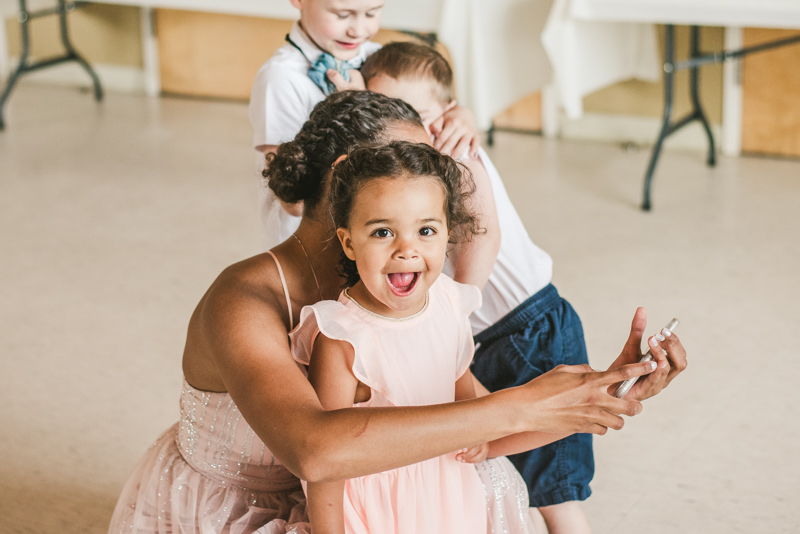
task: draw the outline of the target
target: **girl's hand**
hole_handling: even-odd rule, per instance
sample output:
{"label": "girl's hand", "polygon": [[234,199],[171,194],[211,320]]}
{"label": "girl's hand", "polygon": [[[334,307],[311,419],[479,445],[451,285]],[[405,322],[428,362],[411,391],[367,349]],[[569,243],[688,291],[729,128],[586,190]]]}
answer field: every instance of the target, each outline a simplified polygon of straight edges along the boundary
{"label": "girl's hand", "polygon": [[359,70],[355,69],[350,69],[350,82],[347,82],[341,74],[334,69],[329,69],[326,73],[327,78],[333,83],[336,88],[337,92],[349,90],[358,90],[362,91],[366,89],[365,82],[363,77]]}
{"label": "girl's hand", "polygon": [[469,149],[469,155],[473,158],[477,157],[480,144],[479,134],[475,126],[474,116],[470,110],[461,106],[455,106],[448,110],[438,119],[430,124],[430,131],[434,138],[434,147],[441,152],[449,155],[455,159],[460,159]]}
{"label": "girl's hand", "polygon": [[[656,371],[648,376],[638,380],[624,398],[640,401],[656,395],[687,367],[686,352],[676,334],[672,333],[667,337],[665,330],[658,335],[648,339],[649,348],[658,366]],[[643,356],[640,348],[642,338],[647,322],[647,316],[644,308],[638,308],[634,316],[629,337],[621,354],[609,368],[611,370],[639,360]],[[609,393],[613,394],[619,384],[615,384],[609,387]]]}
{"label": "girl's hand", "polygon": [[462,462],[475,464],[484,461],[487,457],[489,449],[488,443],[484,443],[482,444],[462,449],[456,454],[456,460]]}

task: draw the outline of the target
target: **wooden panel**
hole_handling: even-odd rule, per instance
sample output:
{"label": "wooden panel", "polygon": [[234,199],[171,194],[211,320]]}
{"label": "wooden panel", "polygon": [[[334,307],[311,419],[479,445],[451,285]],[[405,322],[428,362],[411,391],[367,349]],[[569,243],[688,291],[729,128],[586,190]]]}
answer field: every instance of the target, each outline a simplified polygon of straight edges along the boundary
{"label": "wooden panel", "polygon": [[[745,57],[743,68],[743,99],[742,148],[744,152],[800,157],[800,43]],[[798,34],[797,30],[754,29],[748,28],[744,30],[744,45],[746,46]]]}
{"label": "wooden panel", "polygon": [[190,95],[242,99],[249,99],[252,83],[259,68],[277,49],[285,43],[284,38],[291,28],[291,21],[163,9],[158,9],[156,19],[158,38],[162,91]]}
{"label": "wooden panel", "polygon": [[536,131],[541,131],[542,127],[541,118],[541,92],[535,92],[521,99],[495,117],[493,121],[494,126],[500,128],[509,128]]}
{"label": "wooden panel", "polygon": [[[259,68],[277,49],[285,44],[285,35],[292,29],[292,21],[178,10],[157,9],[157,24],[162,90],[168,93],[222,98],[249,99],[252,83]],[[399,40],[415,40],[411,36],[391,30],[380,30],[373,40],[383,43]],[[446,49],[440,44],[436,48],[449,59]]]}

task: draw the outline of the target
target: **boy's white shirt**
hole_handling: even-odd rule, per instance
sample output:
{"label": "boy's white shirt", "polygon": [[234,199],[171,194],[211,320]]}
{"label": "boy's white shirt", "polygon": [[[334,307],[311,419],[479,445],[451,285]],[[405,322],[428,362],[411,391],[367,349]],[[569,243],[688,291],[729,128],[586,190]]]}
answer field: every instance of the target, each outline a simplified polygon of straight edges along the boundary
{"label": "boy's white shirt", "polygon": [[[276,145],[293,140],[309,117],[314,106],[325,98],[324,92],[307,76],[308,68],[323,52],[310,40],[296,21],[288,36],[301,50],[287,43],[276,51],[274,55],[262,65],[256,76],[251,93],[248,115],[253,129],[253,146]],[[259,202],[262,231],[262,250],[268,250],[291,236],[299,224],[300,218],[291,216],[283,210],[262,176],[265,165],[264,154],[257,150],[256,159],[257,176],[259,187]],[[355,68],[360,67],[366,58],[380,48],[379,44],[367,41],[360,47],[358,55],[349,61]]]}
{"label": "boy's white shirt", "polygon": [[[548,285],[552,278],[552,259],[548,254],[533,243],[510,199],[498,172],[484,150],[480,147],[478,157],[486,170],[491,182],[501,234],[501,243],[495,264],[490,274],[489,279],[482,292],[483,305],[469,317],[474,336],[498,321],[531,296]],[[443,270],[451,278],[455,270],[448,257]]]}

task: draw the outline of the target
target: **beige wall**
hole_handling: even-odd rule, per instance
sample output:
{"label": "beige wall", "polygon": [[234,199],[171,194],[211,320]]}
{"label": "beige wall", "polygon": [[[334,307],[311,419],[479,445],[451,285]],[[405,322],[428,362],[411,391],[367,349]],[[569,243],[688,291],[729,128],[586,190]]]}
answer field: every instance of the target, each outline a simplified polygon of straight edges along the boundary
{"label": "beige wall", "polygon": [[[586,112],[614,113],[655,117],[661,117],[663,110],[663,82],[653,83],[631,80],[602,89],[584,98],[584,108]],[[721,124],[722,112],[722,90],[723,82],[721,65],[707,65],[700,69],[701,90],[700,99],[712,123]],[[690,110],[690,100],[688,90],[689,70],[683,70],[676,73],[675,96],[675,111],[672,117],[678,117]],[[724,48],[724,29],[719,27],[702,27],[700,38],[701,50],[718,51]],[[689,38],[689,27],[676,27],[676,59],[688,58]],[[663,58],[664,36],[664,27],[658,27],[661,52]]]}
{"label": "beige wall", "polygon": [[[142,67],[140,10],[136,7],[101,4],[90,4],[73,12],[68,15],[70,35],[75,48],[90,62],[131,67]],[[31,55],[36,58],[44,58],[57,55],[63,52],[58,27],[58,17],[50,16],[33,20],[31,24]],[[8,38],[9,56],[18,57],[20,52],[19,24],[15,17],[5,20]]]}

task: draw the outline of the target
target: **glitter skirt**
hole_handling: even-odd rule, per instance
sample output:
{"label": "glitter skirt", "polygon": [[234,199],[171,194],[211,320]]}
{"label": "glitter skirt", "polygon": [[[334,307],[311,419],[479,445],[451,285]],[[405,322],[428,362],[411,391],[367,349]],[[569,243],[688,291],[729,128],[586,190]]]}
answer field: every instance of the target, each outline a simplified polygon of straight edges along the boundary
{"label": "glitter skirt", "polygon": [[512,463],[505,457],[499,457],[474,465],[481,480],[486,498],[487,514],[487,534],[535,534],[535,529],[530,514],[528,491],[526,484]]}
{"label": "glitter skirt", "polygon": [[[116,507],[108,534],[174,533],[179,534],[265,534],[310,533],[303,491],[299,489],[279,491],[255,491],[209,477],[186,463],[176,446],[177,424],[163,434],[150,448],[138,464],[125,486]],[[534,527],[529,515],[527,487],[514,466],[504,456],[483,462],[475,466],[482,483],[487,505],[487,534],[534,534]]]}
{"label": "glitter skirt", "polygon": [[108,534],[167,534],[267,534],[310,533],[306,515],[305,498],[298,481],[296,487],[270,491],[245,487],[211,472],[202,472],[186,462],[177,445],[178,429],[178,423],[164,433],[150,448],[137,465],[122,492],[112,518]]}

